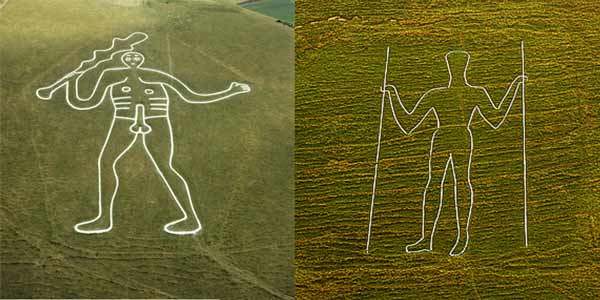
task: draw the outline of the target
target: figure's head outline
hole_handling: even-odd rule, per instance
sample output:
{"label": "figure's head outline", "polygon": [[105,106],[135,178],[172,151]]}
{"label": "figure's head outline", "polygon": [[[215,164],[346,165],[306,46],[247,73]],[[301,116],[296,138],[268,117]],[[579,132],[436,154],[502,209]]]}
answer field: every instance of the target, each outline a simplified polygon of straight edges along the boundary
{"label": "figure's head outline", "polygon": [[144,63],[145,59],[144,55],[138,52],[134,51],[128,51],[121,56],[121,60],[127,67],[132,68],[136,68],[140,66]]}
{"label": "figure's head outline", "polygon": [[453,78],[453,70],[450,65],[451,63],[449,59],[449,56],[456,55],[456,54],[466,56],[466,63],[464,64],[462,76],[464,80],[464,82],[468,84],[467,78],[466,75],[470,60],[471,56],[470,55],[467,51],[459,50],[453,50],[446,53],[444,58],[446,63],[450,78],[449,79],[449,87],[452,82]]}

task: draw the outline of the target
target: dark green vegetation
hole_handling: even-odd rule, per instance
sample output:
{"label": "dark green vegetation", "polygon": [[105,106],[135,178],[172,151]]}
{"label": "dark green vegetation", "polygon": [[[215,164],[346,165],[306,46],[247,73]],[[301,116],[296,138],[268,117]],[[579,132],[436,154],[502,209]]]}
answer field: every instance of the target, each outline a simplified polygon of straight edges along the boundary
{"label": "dark green vegetation", "polygon": [[240,4],[243,7],[272,17],[282,21],[293,26],[294,22],[294,0],[259,0],[257,1],[247,1]]}
{"label": "dark green vegetation", "polygon": [[[296,292],[299,299],[423,299],[450,298],[597,299],[600,294],[600,36],[598,31],[600,3],[594,1],[466,4],[400,4],[396,1],[298,1],[297,5],[296,64]],[[406,254],[403,248],[420,236],[421,196],[426,181],[429,143],[434,127],[434,119],[429,117],[412,136],[404,136],[396,127],[390,114],[386,114],[371,250],[371,254],[365,254],[365,248],[379,117],[379,110],[386,46],[391,46],[389,80],[401,89],[401,96],[411,109],[419,96],[430,88],[447,85],[448,77],[443,57],[448,50],[467,50],[472,56],[468,76],[472,84],[485,86],[497,103],[512,80],[521,73],[520,40],[525,40],[527,82],[527,137],[529,181],[529,249],[523,246],[521,134],[520,97],[502,127],[494,131],[477,117],[473,126],[475,145],[472,171],[475,199],[471,227],[471,242],[465,255],[455,258],[447,256],[455,237],[453,198],[446,198],[432,253]],[[447,103],[449,107],[460,107],[460,103]]]}
{"label": "dark green vegetation", "polygon": [[[143,6],[116,6],[114,1],[9,1],[0,12],[0,118],[1,122],[0,231],[0,298],[209,298],[232,299],[288,299],[293,297],[293,110],[293,49],[292,30],[273,22],[271,18],[248,12],[233,4],[217,4],[206,1],[139,1]],[[135,31],[144,31],[151,37],[136,49],[146,55],[145,66],[172,73],[201,93],[225,89],[231,81],[248,82],[252,87],[252,93],[207,105],[194,105],[172,98],[171,111],[175,140],[175,165],[187,179],[204,230],[196,236],[173,236],[162,231],[163,225],[180,217],[178,209],[144,152],[138,143],[120,162],[121,186],[115,204],[115,227],[112,232],[100,235],[75,234],[72,225],[95,216],[97,207],[96,159],[110,123],[112,108],[108,101],[96,110],[82,112],[73,110],[62,100],[42,101],[33,96],[36,88],[51,83],[89,57],[92,50],[109,46],[113,36],[123,37]]]}

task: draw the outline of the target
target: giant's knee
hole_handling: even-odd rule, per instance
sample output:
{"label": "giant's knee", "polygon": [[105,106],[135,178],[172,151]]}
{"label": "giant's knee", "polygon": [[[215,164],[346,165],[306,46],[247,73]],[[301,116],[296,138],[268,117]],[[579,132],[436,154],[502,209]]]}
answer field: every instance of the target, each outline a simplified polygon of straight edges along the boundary
{"label": "giant's knee", "polygon": [[171,166],[168,161],[164,161],[160,160],[162,161],[155,161],[155,166],[165,177],[169,177],[176,176],[176,172]]}
{"label": "giant's knee", "polygon": [[103,157],[99,159],[98,163],[101,170],[106,171],[111,171],[118,166],[119,162],[119,160],[115,157]]}
{"label": "giant's knee", "polygon": [[175,178],[179,178],[180,177],[178,172],[173,168],[170,166],[165,166],[163,169],[163,174],[167,177]]}

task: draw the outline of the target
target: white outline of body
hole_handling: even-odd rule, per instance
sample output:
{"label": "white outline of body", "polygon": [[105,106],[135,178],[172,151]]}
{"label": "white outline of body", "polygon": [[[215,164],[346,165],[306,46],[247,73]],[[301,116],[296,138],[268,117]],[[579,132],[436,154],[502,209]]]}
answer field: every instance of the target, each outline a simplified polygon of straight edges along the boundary
{"label": "white outline of body", "polygon": [[[369,224],[369,230],[367,240],[367,254],[369,250],[373,211],[381,138],[383,114],[385,106],[385,96],[387,95],[395,123],[405,135],[410,135],[432,112],[436,119],[436,129],[432,135],[430,146],[428,166],[428,179],[422,196],[422,223],[421,238],[414,243],[407,245],[405,251],[409,253],[432,251],[435,231],[441,212],[443,200],[444,183],[449,165],[452,169],[454,184],[454,193],[457,233],[456,242],[448,254],[452,256],[461,256],[467,248],[469,240],[469,227],[474,197],[474,193],[471,181],[471,168],[473,149],[473,137],[470,127],[476,111],[489,126],[496,130],[503,124],[509,113],[519,90],[519,86],[523,86],[526,78],[524,71],[524,61],[523,63],[522,74],[512,81],[507,91],[498,105],[494,103],[486,89],[480,86],[474,86],[468,83],[466,75],[470,60],[470,54],[465,51],[457,50],[447,52],[444,57],[449,75],[449,84],[445,87],[432,88],[424,93],[419,99],[411,111],[407,110],[400,98],[397,88],[393,85],[386,83],[389,58],[389,46],[387,51],[384,81],[385,87],[382,87],[382,101],[377,152]],[[461,53],[467,55],[467,61],[464,68],[463,77],[466,86],[482,90],[493,108],[497,110],[501,108],[513,87],[515,83],[521,80],[516,87],[508,108],[498,125],[494,125],[483,114],[478,104],[472,110],[466,127],[469,133],[470,147],[467,171],[467,181],[470,192],[469,207],[465,231],[467,236],[462,250],[458,254],[454,252],[460,241],[460,227],[457,197],[457,183],[453,157],[451,152],[447,159],[440,185],[440,201],[432,229],[428,248],[412,251],[408,247],[414,246],[425,240],[425,207],[427,191],[431,183],[432,175],[432,159],[435,137],[440,128],[440,119],[434,106],[428,109],[413,128],[407,131],[399,122],[394,107],[391,93],[386,87],[392,88],[401,107],[405,114],[411,116],[415,111],[427,94],[433,91],[448,89],[452,86],[453,76],[447,56],[454,53]],[[525,237],[525,243],[528,247],[527,231],[526,190],[526,169],[524,169],[524,173]],[[525,123],[524,113],[525,109],[523,104],[523,146],[524,168],[526,168],[525,153],[525,137],[524,133]],[[523,62],[524,58],[523,42],[521,43]],[[522,90],[523,96],[524,103],[524,90]]]}
{"label": "white outline of body", "polygon": [[[168,223],[163,226],[163,230],[168,233],[178,235],[195,234],[201,230],[202,226],[195,210],[187,181],[172,165],[175,148],[172,127],[168,108],[169,104],[155,110],[167,111],[165,115],[153,116],[145,116],[144,106],[137,104],[134,118],[119,116],[117,114],[118,109],[114,107],[112,121],[97,161],[98,173],[98,215],[93,219],[78,223],[74,227],[75,231],[85,234],[97,234],[111,231],[114,225],[113,214],[113,207],[115,198],[118,192],[119,184],[119,178],[116,168],[118,162],[133,146],[141,135],[144,148],[154,167],[166,186],[170,194],[183,214],[183,218]],[[93,57],[82,62],[76,70],[67,74],[51,85],[36,90],[36,96],[43,100],[50,100],[56,91],[65,87],[65,96],[67,104],[72,108],[80,111],[93,109],[99,106],[110,92],[111,102],[115,99],[111,93],[114,86],[127,81],[128,77],[120,81],[112,83],[102,88],[102,95],[96,103],[87,107],[82,107],[74,105],[69,94],[70,78],[76,76],[74,86],[74,96],[78,102],[83,103],[90,101],[94,97],[105,74],[110,71],[123,71],[131,69],[130,67],[105,68],[98,77],[89,97],[83,99],[79,94],[79,80],[83,74],[94,69],[102,62],[112,60],[116,54],[123,53],[122,61],[127,54],[139,54],[143,60],[136,66],[139,70],[157,73],[167,78],[173,82],[160,82],[144,81],[141,77],[137,77],[142,84],[158,84],[164,89],[167,102],[170,103],[170,97],[167,91],[167,87],[176,92],[179,97],[188,103],[197,104],[207,104],[221,101],[236,95],[250,92],[251,88],[246,84],[232,82],[228,89],[212,93],[197,93],[191,89],[184,83],[172,75],[159,70],[139,67],[144,61],[143,54],[133,51],[132,47],[142,42],[149,37],[146,33],[136,32],[131,34],[126,38],[114,38],[110,47],[106,49],[93,51]],[[144,121],[152,118],[165,118],[167,123],[170,137],[170,150],[168,162],[168,167],[183,183],[194,219],[198,225],[196,229],[187,231],[175,231],[168,229],[172,225],[187,220],[189,216],[167,180],[147,146],[146,135],[153,130]],[[109,227],[95,230],[83,230],[78,227],[98,221],[106,212],[102,212],[102,202],[108,199],[103,199],[101,181],[102,174],[101,161],[112,134],[116,119],[123,119],[136,121],[129,130],[135,134],[128,146],[118,154],[112,163],[112,171],[116,181],[109,205]],[[139,41],[131,43],[129,49],[114,51],[108,59],[101,60],[93,66],[88,68],[83,71],[79,71],[85,63],[92,62],[96,59],[96,53],[100,51],[109,51],[113,49],[117,40],[126,40],[138,34],[142,34],[143,38]],[[179,88],[183,88],[191,95],[203,97],[218,97],[207,101],[188,99],[174,84],[175,82]],[[143,127],[148,127],[148,131],[139,130],[135,132],[132,129],[141,118]],[[233,88],[240,88],[240,91],[229,93]],[[49,91],[47,96],[40,93]]]}

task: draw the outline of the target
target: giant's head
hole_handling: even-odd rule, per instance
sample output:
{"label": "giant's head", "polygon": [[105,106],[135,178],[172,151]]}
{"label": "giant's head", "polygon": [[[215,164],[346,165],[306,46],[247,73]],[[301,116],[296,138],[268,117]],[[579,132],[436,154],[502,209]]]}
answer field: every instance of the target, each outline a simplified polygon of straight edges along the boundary
{"label": "giant's head", "polygon": [[138,52],[130,51],[131,52],[127,52],[121,56],[121,60],[124,64],[130,68],[136,68],[143,64],[145,58],[142,54]]}
{"label": "giant's head", "polygon": [[457,50],[455,51],[451,51],[446,54],[445,58],[448,68],[448,70],[451,76],[451,80],[457,81],[461,81],[466,80],[466,72],[470,58],[470,55],[465,51]]}

